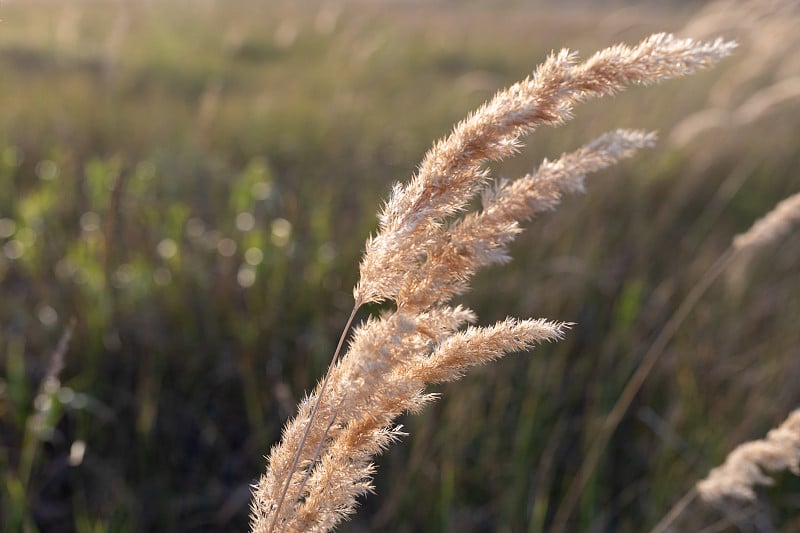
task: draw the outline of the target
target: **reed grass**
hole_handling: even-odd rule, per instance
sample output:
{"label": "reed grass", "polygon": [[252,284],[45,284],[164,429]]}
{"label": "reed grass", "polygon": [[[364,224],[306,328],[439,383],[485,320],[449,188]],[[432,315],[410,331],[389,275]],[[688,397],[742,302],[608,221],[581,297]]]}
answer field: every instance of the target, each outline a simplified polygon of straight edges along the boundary
{"label": "reed grass", "polygon": [[[739,42],[735,57],[709,74],[581,107],[570,127],[538,132],[533,146],[491,168],[494,176],[520,177],[542,156],[571,150],[610,127],[655,128],[668,141],[681,118],[708,112],[712,128],[587,181],[592,194],[570,199],[516,239],[509,249],[513,264],[479,273],[458,303],[479,311],[483,325],[512,316],[545,316],[578,322],[558,345],[469,371],[460,382],[425,388],[443,395],[420,415],[397,419],[411,435],[377,460],[376,497],[358,498],[359,511],[341,531],[546,531],[618,396],[673,312],[741,229],[798,186],[796,87],[799,64],[797,1],[729,0],[694,5],[544,2],[413,3],[389,3],[205,2],[188,17],[182,1],[108,3],[56,0],[3,3],[0,59],[0,118],[0,363],[0,531],[75,529],[79,531],[246,531],[251,486],[299,398],[323,373],[347,312],[363,239],[374,226],[373,209],[392,176],[409,176],[430,139],[528,68],[554,41],[587,51],[663,29],[704,39],[722,34]],[[766,425],[800,405],[797,385],[800,241],[791,235],[774,247],[742,250],[720,282],[713,283],[668,343],[602,453],[566,524],[569,530],[641,531],[739,443],[764,435]],[[798,478],[770,474],[777,486],[757,490],[757,503],[736,500],[722,510],[695,500],[672,531],[725,530],[732,505],[748,514],[756,506],[778,529],[800,531],[796,509]],[[72,315],[77,319],[58,389],[47,377],[50,354]],[[683,25],[697,8],[717,19],[701,28]]]}
{"label": "reed grass", "polygon": [[[745,509],[731,504],[731,499],[747,500],[752,503],[756,500],[755,485],[768,485],[773,482],[762,473],[762,469],[772,471],[790,470],[800,476],[800,409],[792,412],[782,425],[768,434],[766,440],[751,441],[738,447],[728,455],[724,464],[713,469],[708,476],[691,488],[653,528],[652,533],[662,533],[670,527],[698,495],[704,500],[721,507],[733,522],[755,522],[754,516],[764,521],[755,508]],[[800,193],[796,193],[779,202],[772,210],[754,222],[748,230],[735,236],[729,248],[709,269],[683,302],[645,356],[637,372],[631,379],[608,420],[615,420],[615,412],[626,409],[630,402],[630,397],[637,391],[677,329],[700,298],[715,280],[742,255],[751,254],[759,249],[774,243],[791,232],[800,221]]]}
{"label": "reed grass", "polygon": [[758,505],[757,487],[774,485],[774,480],[766,473],[778,473],[787,470],[800,477],[800,408],[791,413],[779,426],[769,431],[765,438],[746,442],[738,446],[728,454],[723,464],[712,469],[706,477],[695,484],[673,507],[653,529],[651,533],[662,533],[668,530],[698,495],[704,501],[720,509],[726,517],[721,521],[722,527],[733,524],[741,528],[754,527],[758,530],[773,529]]}
{"label": "reed grass", "polygon": [[[604,135],[553,162],[545,160],[535,172],[512,182],[492,182],[485,164],[516,154],[522,137],[543,125],[559,125],[571,118],[574,105],[589,98],[612,94],[632,84],[647,84],[692,73],[712,65],[733,51],[734,43],[721,40],[705,43],[657,33],[635,46],[617,45],[599,52],[582,63],[567,49],[551,55],[530,77],[502,91],[455,127],[451,135],[433,145],[409,183],[396,185],[379,216],[379,232],[367,241],[354,294],[355,304],[325,378],[301,404],[297,415],[284,429],[281,442],[270,451],[267,470],[253,490],[251,522],[253,532],[290,531],[327,531],[354,512],[358,497],[372,490],[373,458],[404,434],[394,421],[404,412],[417,412],[435,396],[425,392],[426,384],[455,380],[473,367],[563,336],[571,324],[556,321],[507,319],[490,326],[474,326],[474,312],[450,301],[467,290],[470,278],[483,266],[509,261],[508,244],[519,234],[521,222],[556,206],[563,194],[582,190],[584,176],[632,156],[638,149],[652,145],[654,135],[638,131],[619,130]],[[355,327],[346,354],[338,358],[351,322],[362,304],[389,302],[394,308]],[[481,210],[468,210],[476,194],[481,196]]]}
{"label": "reed grass", "polygon": [[789,470],[800,477],[800,410],[794,410],[782,424],[768,433],[765,439],[750,441],[739,446],[728,455],[723,465],[713,469],[708,476],[697,484],[697,490],[704,500],[718,502],[727,498],[737,498],[754,501],[756,497],[755,489],[756,485],[770,485],[774,482],[763,471],[776,472]]}

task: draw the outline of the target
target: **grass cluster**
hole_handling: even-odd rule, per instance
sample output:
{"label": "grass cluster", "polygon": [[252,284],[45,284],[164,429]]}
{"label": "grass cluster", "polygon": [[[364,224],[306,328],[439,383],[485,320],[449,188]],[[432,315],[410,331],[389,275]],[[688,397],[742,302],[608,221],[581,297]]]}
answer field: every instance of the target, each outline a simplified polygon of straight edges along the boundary
{"label": "grass cluster", "polygon": [[[571,150],[612,127],[660,129],[662,140],[653,152],[591,179],[591,195],[569,199],[561,211],[542,218],[512,246],[513,262],[478,275],[463,303],[481,311],[482,324],[513,316],[541,315],[578,324],[566,339],[531,356],[509,358],[456,384],[441,386],[443,399],[403,422],[411,435],[380,460],[377,491],[346,529],[539,531],[552,526],[607,415],[664,324],[737,234],[796,188],[798,114],[789,112],[800,63],[786,32],[798,15],[790,7],[772,16],[755,1],[736,9],[692,13],[660,5],[638,8],[603,5],[585,9],[543,4],[398,5],[199,2],[187,17],[185,2],[104,3],[47,1],[3,3],[0,39],[0,471],[0,516],[7,531],[245,530],[252,484],[263,467],[262,459],[300,399],[324,371],[349,310],[363,238],[374,230],[374,210],[392,182],[409,175],[430,142],[498,89],[520,79],[555,46],[589,51],[663,30],[700,38],[723,34],[742,43],[737,57],[716,72],[586,105],[568,127],[542,132],[520,158],[492,166],[496,175],[524,175],[532,162]],[[658,521],[676,500],[737,444],[763,435],[800,403],[797,387],[800,240],[793,237],[737,260],[710,288],[674,336],[603,451],[569,517],[574,528],[635,531]],[[798,481],[787,475],[769,497],[770,521],[796,528]],[[697,504],[694,520],[713,520],[717,511]],[[381,304],[370,304],[363,313],[378,314]]]}

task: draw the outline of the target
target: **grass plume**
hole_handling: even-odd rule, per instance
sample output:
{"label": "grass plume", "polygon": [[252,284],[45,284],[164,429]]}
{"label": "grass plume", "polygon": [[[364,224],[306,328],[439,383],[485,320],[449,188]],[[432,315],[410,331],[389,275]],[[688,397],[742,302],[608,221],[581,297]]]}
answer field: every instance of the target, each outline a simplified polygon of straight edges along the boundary
{"label": "grass plume", "polygon": [[775,482],[766,473],[775,473],[788,470],[800,477],[800,409],[793,410],[780,426],[768,432],[766,438],[743,443],[730,452],[722,465],[712,469],[706,478],[696,483],[673,507],[667,515],[653,528],[652,533],[662,533],[668,531],[680,515],[684,513],[691,502],[699,495],[701,499],[716,506],[725,513],[725,522],[722,527],[733,524],[743,527],[752,526],[759,530],[769,530],[773,529],[765,517],[761,516],[757,501],[756,486],[769,486]]}
{"label": "grass plume", "polygon": [[800,193],[796,193],[780,202],[766,215],[754,223],[749,230],[735,237],[733,245],[737,250],[750,249],[766,245],[788,234],[800,221]]}
{"label": "grass plume", "polygon": [[697,491],[704,500],[712,502],[720,502],[728,498],[733,498],[753,501],[756,497],[755,485],[773,485],[773,480],[764,473],[789,470],[800,477],[800,409],[792,412],[782,424],[768,433],[765,439],[754,440],[740,445],[729,454],[723,464],[713,469],[706,478],[697,483]]}
{"label": "grass plume", "polygon": [[[325,378],[300,405],[297,416],[285,426],[282,441],[271,450],[268,468],[254,489],[251,517],[252,531],[327,531],[354,511],[357,497],[371,490],[372,459],[403,434],[394,421],[403,413],[419,411],[433,396],[425,392],[426,384],[457,379],[470,368],[563,336],[569,324],[544,320],[507,319],[488,327],[464,326],[477,320],[472,311],[449,303],[467,289],[469,280],[480,267],[509,260],[507,246],[520,231],[519,223],[557,205],[563,194],[582,190],[584,176],[620,161],[653,143],[653,134],[623,130],[612,132],[555,161],[544,161],[538,170],[513,182],[490,183],[485,164],[516,154],[522,136],[543,125],[560,125],[571,117],[574,104],[589,98],[612,94],[632,84],[646,84],[684,75],[709,66],[730,53],[735,44],[719,40],[705,44],[658,33],[633,46],[617,45],[597,53],[581,64],[567,49],[551,55],[530,77],[502,91],[455,127],[451,135],[433,145],[409,183],[396,185],[380,215],[378,234],[368,240],[360,267],[360,279],[354,290],[356,311],[363,303],[393,301],[397,308],[357,326],[343,358],[338,349]],[[469,202],[480,193],[483,209],[468,213]]]}
{"label": "grass plume", "polygon": [[[769,433],[766,440],[753,441],[740,446],[730,454],[723,465],[712,470],[707,478],[699,482],[674,504],[672,508],[653,529],[652,533],[661,533],[667,530],[686,509],[699,493],[704,500],[721,505],[726,511],[732,510],[725,500],[733,498],[755,501],[754,484],[769,485],[772,481],[762,473],[762,468],[773,471],[789,469],[799,475],[798,466],[800,459],[800,410],[794,410],[780,428]],[[772,210],[752,224],[748,230],[736,236],[727,250],[708,270],[682,303],[643,358],[642,362],[615,406],[606,423],[610,429],[602,432],[584,465],[592,465],[609,435],[620,421],[622,415],[658,360],[664,348],[700,298],[710,286],[741,254],[753,252],[772,243],[790,232],[799,219],[800,193],[796,193],[779,202]],[[578,482],[589,476],[583,473]],[[591,469],[586,466],[581,470],[587,472]]]}

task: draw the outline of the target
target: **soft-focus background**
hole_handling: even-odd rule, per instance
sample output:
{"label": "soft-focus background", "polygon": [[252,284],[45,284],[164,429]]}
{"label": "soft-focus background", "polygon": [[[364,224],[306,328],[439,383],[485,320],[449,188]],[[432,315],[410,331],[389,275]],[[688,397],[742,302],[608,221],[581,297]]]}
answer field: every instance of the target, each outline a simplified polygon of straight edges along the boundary
{"label": "soft-focus background", "polygon": [[[510,2],[157,0],[7,0],[0,4],[0,516],[5,531],[245,531],[250,485],[264,469],[264,457],[296,403],[323,373],[350,308],[360,252],[391,182],[408,178],[430,143],[498,89],[525,76],[550,50],[568,46],[587,54],[618,41],[636,42],[655,30],[708,39],[719,34],[741,40],[736,55],[711,72],[581,105],[565,128],[538,131],[520,156],[493,168],[496,176],[515,177],[611,128],[657,128],[661,140],[655,149],[589,180],[587,195],[567,199],[558,211],[534,221],[515,247],[513,263],[480,274],[464,303],[475,309],[484,325],[512,314],[577,322],[566,341],[505,359],[441,390],[442,400],[402,422],[411,435],[380,458],[377,491],[341,531],[546,531],[601,424],[654,337],[734,236],[790,193],[800,191],[800,20],[796,2]],[[796,234],[736,262],[702,299],[666,350],[602,457],[572,517],[572,531],[643,531],[658,521],[685,491],[739,442],[761,436],[800,404],[800,237]],[[800,481],[787,473],[763,494],[764,510],[783,531],[800,531]],[[722,515],[695,502],[677,523],[688,530],[715,524]]]}

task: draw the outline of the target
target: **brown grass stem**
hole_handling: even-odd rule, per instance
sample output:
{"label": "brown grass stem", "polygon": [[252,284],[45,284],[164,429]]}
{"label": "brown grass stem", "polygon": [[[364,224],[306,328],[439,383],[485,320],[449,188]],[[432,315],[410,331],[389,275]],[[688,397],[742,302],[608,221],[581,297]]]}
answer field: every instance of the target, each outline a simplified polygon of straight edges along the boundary
{"label": "brown grass stem", "polygon": [[[337,417],[338,411],[338,407],[331,415],[323,433],[323,438],[319,440],[318,444],[315,448],[314,454],[311,460],[312,465],[318,460],[326,438]],[[307,468],[299,485],[295,499],[299,499],[311,474],[311,468]],[[309,428],[311,424],[309,421]]]}
{"label": "brown grass stem", "polygon": [[[291,483],[292,477],[297,467],[306,441],[314,419],[315,418],[324,392],[330,379],[330,375],[337,362],[346,337],[349,331],[356,314],[361,306],[361,299],[356,297],[355,303],[341,334],[335,351],[333,355],[310,415],[308,424],[306,426],[299,445],[296,450],[290,470],[283,487],[268,531],[272,533],[276,524],[282,506]],[[319,444],[316,449],[314,458],[312,464],[318,456],[321,446],[325,439],[321,439]],[[329,430],[335,417],[335,413],[326,429],[326,435]]]}
{"label": "brown grass stem", "polygon": [[697,492],[693,486],[690,490],[685,493],[683,497],[676,502],[670,510],[653,528],[650,533],[665,533],[671,525],[685,510],[694,500],[697,496]]}

